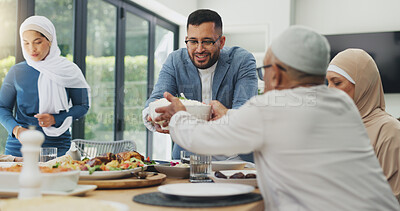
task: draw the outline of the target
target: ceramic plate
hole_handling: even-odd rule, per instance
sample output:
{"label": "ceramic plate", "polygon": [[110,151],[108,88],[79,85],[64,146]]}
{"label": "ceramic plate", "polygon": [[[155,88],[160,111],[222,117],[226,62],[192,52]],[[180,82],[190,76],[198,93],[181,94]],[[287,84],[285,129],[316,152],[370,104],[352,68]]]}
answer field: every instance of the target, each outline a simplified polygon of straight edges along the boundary
{"label": "ceramic plate", "polygon": [[228,196],[239,195],[249,193],[253,191],[255,187],[241,184],[236,184],[214,183],[180,183],[178,184],[173,184],[163,185],[158,187],[158,191],[164,194],[177,196],[190,197],[223,197]]}
{"label": "ceramic plate", "polygon": [[229,160],[225,161],[212,161],[212,171],[230,170],[240,170],[244,168],[247,163],[248,162],[242,161],[232,161]]}
{"label": "ceramic plate", "polygon": [[[114,179],[119,178],[128,177],[132,175],[132,173],[138,172],[142,170],[142,167],[138,167],[136,168],[127,170],[115,171],[95,171],[91,174],[89,174],[89,171],[80,171],[80,175],[79,179],[82,180],[87,180],[106,179]],[[147,166],[143,166],[144,170],[146,170]]]}
{"label": "ceramic plate", "polygon": [[190,167],[182,167],[170,166],[170,163],[165,163],[167,164],[160,164],[154,165],[154,168],[161,173],[162,173],[168,176],[166,177],[181,178],[189,178],[190,171]]}
{"label": "ceramic plate", "polygon": [[[95,185],[78,185],[74,190],[70,191],[42,191],[42,194],[44,195],[48,195],[67,196],[71,196],[82,195],[90,191],[92,191],[96,189],[98,187]],[[18,196],[18,189],[4,189],[0,188],[0,197],[13,197]]]}
{"label": "ceramic plate", "polygon": [[[250,185],[254,187],[257,187],[257,180],[256,178],[238,179],[229,179],[219,178],[215,176],[215,172],[211,172],[213,173],[210,176],[210,178],[216,183],[222,183],[239,184],[243,184]],[[219,171],[228,177],[236,173],[241,172],[246,175],[250,173],[254,174],[258,175],[257,174],[256,170],[228,170],[224,171]]]}

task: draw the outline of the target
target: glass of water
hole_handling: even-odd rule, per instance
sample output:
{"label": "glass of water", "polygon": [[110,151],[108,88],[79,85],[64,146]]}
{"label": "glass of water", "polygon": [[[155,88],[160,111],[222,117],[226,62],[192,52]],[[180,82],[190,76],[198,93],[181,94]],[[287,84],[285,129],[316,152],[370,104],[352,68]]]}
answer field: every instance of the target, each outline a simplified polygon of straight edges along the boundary
{"label": "glass of water", "polygon": [[57,156],[57,148],[55,147],[48,147],[44,148],[41,148],[40,153],[40,157],[39,161],[42,162],[46,162],[50,160],[55,159]]}
{"label": "glass of water", "polygon": [[189,181],[193,183],[212,182],[208,175],[211,173],[211,162],[212,158],[211,155],[205,155],[194,154],[190,155],[190,177]]}
{"label": "glass of water", "polygon": [[182,164],[190,164],[190,155],[194,153],[191,153],[187,151],[182,150],[181,152],[180,150],[180,160]]}

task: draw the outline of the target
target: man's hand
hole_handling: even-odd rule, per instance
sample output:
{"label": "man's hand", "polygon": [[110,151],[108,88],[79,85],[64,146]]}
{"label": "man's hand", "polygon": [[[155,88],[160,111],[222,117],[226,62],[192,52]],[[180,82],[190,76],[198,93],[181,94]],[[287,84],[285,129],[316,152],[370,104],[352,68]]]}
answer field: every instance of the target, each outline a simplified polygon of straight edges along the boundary
{"label": "man's hand", "polygon": [[228,109],[222,104],[218,101],[214,100],[210,103],[212,110],[212,116],[211,121],[215,121],[215,120],[219,119],[227,113]]}
{"label": "man's hand", "polygon": [[155,110],[157,113],[161,113],[161,115],[154,119],[155,122],[164,121],[165,121],[163,124],[164,127],[168,126],[170,120],[172,116],[176,113],[180,111],[186,111],[186,109],[185,107],[177,97],[175,97],[169,93],[167,92],[164,93],[164,98],[165,98],[172,103],[168,106],[158,108]]}
{"label": "man's hand", "polygon": [[[155,128],[157,132],[167,134],[169,134],[169,130],[166,130],[162,129],[162,128],[159,124],[155,124]],[[164,128],[165,127],[169,126],[168,125],[168,123],[164,122],[163,125]],[[165,124],[167,125],[165,126],[164,126]]]}
{"label": "man's hand", "polygon": [[33,116],[38,119],[39,126],[44,127],[49,127],[55,124],[56,123],[53,115],[45,113],[46,114],[37,114]]}

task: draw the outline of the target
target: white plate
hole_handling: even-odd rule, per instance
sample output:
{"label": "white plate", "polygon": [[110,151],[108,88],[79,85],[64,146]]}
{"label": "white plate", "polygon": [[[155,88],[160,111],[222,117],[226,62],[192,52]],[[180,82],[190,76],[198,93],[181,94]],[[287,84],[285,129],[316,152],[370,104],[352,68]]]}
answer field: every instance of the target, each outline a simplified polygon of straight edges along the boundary
{"label": "white plate", "polygon": [[[79,179],[88,180],[110,179],[113,179],[127,177],[132,175],[132,173],[138,172],[142,170],[142,167],[138,167],[136,168],[127,170],[115,171],[95,171],[91,174],[89,174],[89,171],[80,171],[80,175]],[[146,170],[147,166],[143,166],[144,170]]]}
{"label": "white plate", "polygon": [[254,187],[248,185],[238,184],[213,183],[212,183],[181,183],[177,184],[173,184],[163,185],[158,187],[158,191],[164,194],[177,196],[190,197],[218,197],[238,195],[249,193],[253,191]]}
{"label": "white plate", "polygon": [[[74,190],[70,191],[42,191],[42,194],[44,195],[48,195],[67,196],[71,196],[82,195],[86,193],[87,192],[95,190],[98,187],[95,185],[78,185]],[[4,189],[0,188],[0,197],[13,197],[18,196],[18,189]]]}
{"label": "white plate", "polygon": [[[215,176],[215,172],[212,172],[211,176],[210,174],[210,178],[216,183],[224,183],[243,184],[250,185],[256,187],[257,187],[257,180],[256,178],[238,179],[229,179],[219,178]],[[224,171],[219,171],[229,178],[232,175],[236,173],[241,172],[246,175],[247,174],[252,173],[257,175],[257,174],[256,170],[228,170]]]}
{"label": "white plate", "polygon": [[166,177],[181,178],[189,178],[190,171],[190,167],[182,167],[170,166],[170,164],[168,163],[166,164],[160,164],[154,165],[154,168],[161,173],[162,173],[168,176]]}
{"label": "white plate", "polygon": [[225,161],[212,161],[212,171],[230,170],[240,170],[244,168],[247,163],[248,162],[242,161],[227,160]]}

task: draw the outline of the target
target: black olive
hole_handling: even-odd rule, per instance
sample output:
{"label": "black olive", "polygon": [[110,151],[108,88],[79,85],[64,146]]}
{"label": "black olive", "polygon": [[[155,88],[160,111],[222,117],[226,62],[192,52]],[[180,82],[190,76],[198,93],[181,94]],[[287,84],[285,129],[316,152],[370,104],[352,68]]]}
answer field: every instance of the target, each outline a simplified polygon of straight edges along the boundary
{"label": "black olive", "polygon": [[246,175],[245,178],[256,178],[256,174],[250,173]]}
{"label": "black olive", "polygon": [[241,172],[237,172],[239,173],[236,173],[230,176],[229,178],[232,179],[244,179],[245,177],[245,175]]}
{"label": "black olive", "polygon": [[221,171],[216,171],[214,175],[216,176],[214,177],[221,178],[227,179],[227,176],[220,172]]}

